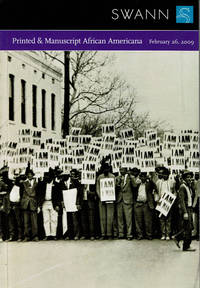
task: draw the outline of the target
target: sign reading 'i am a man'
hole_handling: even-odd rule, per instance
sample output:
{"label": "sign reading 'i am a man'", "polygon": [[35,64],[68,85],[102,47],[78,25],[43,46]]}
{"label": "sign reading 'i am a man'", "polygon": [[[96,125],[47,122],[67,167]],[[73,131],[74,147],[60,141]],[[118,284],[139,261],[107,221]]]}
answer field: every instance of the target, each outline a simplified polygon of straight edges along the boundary
{"label": "sign reading 'i am a man'", "polygon": [[105,179],[100,179],[100,199],[103,203],[103,201],[109,202],[110,201],[115,201],[115,185],[114,178],[103,178]]}

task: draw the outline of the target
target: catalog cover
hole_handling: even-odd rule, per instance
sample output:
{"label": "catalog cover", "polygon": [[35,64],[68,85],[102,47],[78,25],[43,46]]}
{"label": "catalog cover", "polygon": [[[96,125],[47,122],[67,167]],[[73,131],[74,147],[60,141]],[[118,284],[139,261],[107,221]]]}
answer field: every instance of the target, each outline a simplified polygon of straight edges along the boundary
{"label": "catalog cover", "polygon": [[145,3],[141,0],[123,1],[119,4],[94,2],[70,3],[63,1],[23,1],[0,0],[0,208],[0,282],[2,288],[53,288],[57,287],[110,288],[150,288],[199,288],[199,200],[200,194],[199,161],[199,5],[197,0],[175,0],[162,3],[152,0]]}

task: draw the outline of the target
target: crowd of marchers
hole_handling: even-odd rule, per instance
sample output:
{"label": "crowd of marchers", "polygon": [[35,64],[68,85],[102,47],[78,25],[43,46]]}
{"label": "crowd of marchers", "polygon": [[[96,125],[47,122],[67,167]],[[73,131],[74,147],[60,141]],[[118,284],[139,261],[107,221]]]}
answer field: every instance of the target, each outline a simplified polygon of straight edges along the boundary
{"label": "crowd of marchers", "polygon": [[[99,170],[96,174],[96,184],[81,184],[81,172],[73,168],[69,174],[65,174],[57,167],[44,173],[43,179],[35,179],[33,170],[28,167],[24,175],[17,175],[11,180],[8,176],[8,167],[3,167],[0,171],[0,242],[7,241],[16,241],[21,242],[47,240],[82,240],[86,239],[97,240],[125,239],[130,240],[155,239],[168,240],[173,239],[179,248],[183,240],[182,250],[187,251],[193,251],[190,246],[193,237],[199,238],[199,222],[198,214],[199,208],[200,184],[199,173],[193,173],[187,170],[183,170],[172,178],[169,169],[162,166],[156,167],[154,172],[147,173],[137,168],[128,169],[121,167],[119,173],[112,173],[112,167],[109,161],[103,160]],[[106,178],[113,178],[115,187],[115,201],[101,201],[100,192],[100,180]],[[162,196],[167,191],[173,192],[176,198],[167,216],[162,215],[155,209]],[[76,203],[77,212],[66,212],[62,191],[77,188]],[[191,234],[195,227],[195,235]]]}

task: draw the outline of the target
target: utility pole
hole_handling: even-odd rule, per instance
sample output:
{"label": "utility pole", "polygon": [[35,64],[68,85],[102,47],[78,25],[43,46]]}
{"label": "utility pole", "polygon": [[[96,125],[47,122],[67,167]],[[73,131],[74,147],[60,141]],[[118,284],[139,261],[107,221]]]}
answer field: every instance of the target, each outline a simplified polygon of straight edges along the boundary
{"label": "utility pole", "polygon": [[69,71],[70,65],[70,51],[64,51],[64,113],[63,130],[63,135],[64,139],[68,134],[69,136],[69,118],[70,102],[69,104],[70,96],[70,75]]}

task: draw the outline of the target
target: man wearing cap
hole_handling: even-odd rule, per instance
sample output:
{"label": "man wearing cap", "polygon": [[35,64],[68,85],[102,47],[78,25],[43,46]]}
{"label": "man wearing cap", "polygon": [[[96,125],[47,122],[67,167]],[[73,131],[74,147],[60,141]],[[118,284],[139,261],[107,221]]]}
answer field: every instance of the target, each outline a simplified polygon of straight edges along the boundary
{"label": "man wearing cap", "polygon": [[152,221],[154,205],[154,201],[153,192],[156,188],[156,185],[151,181],[147,177],[147,172],[141,172],[139,176],[141,181],[141,182],[138,187],[137,191],[134,195],[134,204],[135,222],[137,235],[137,239],[140,240],[144,238],[144,237],[149,240],[152,240]]}
{"label": "man wearing cap", "polygon": [[[34,241],[38,241],[38,227],[37,223],[38,197],[38,185],[36,181],[37,180],[32,177],[34,177],[34,173],[30,168],[27,172],[27,179],[22,183],[21,192],[22,197],[21,202],[21,207],[23,211],[24,217],[24,233],[25,239],[24,237],[24,242],[29,241],[31,236],[32,237],[33,242]],[[30,228],[29,221],[31,224],[31,230]],[[31,235],[30,234],[30,229],[31,231]]]}
{"label": "man wearing cap", "polygon": [[193,205],[192,200],[192,191],[190,187],[193,175],[192,171],[184,170],[182,174],[183,183],[180,185],[179,194],[179,200],[182,219],[182,230],[173,237],[173,239],[178,247],[181,248],[179,243],[182,239],[183,241],[183,245],[182,250],[185,251],[196,251],[190,247],[192,240],[192,228],[193,230],[192,213],[193,210],[192,205]]}

